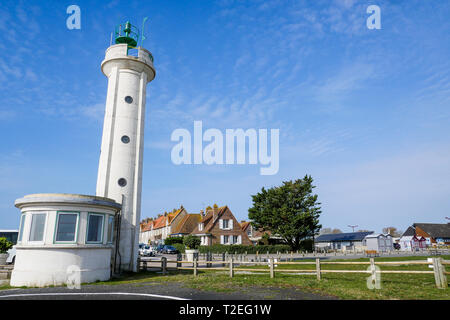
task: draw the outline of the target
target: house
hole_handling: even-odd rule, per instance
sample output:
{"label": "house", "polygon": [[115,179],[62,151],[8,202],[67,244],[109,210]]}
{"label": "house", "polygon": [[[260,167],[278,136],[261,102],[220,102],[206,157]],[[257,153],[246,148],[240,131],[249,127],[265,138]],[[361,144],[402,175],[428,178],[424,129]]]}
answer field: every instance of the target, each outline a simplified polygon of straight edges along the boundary
{"label": "house", "polygon": [[444,224],[420,223],[415,223],[405,231],[401,237],[399,242],[402,250],[413,250],[417,248],[424,248],[438,244],[450,244],[450,223]]}
{"label": "house", "polygon": [[420,236],[412,235],[414,236],[403,236],[400,238],[400,242],[401,250],[410,251],[427,247],[426,240],[424,237]]}
{"label": "house", "polygon": [[385,234],[379,233],[381,234],[371,234],[367,235],[364,239],[365,239],[366,249],[369,250],[373,250],[379,252],[384,252],[393,251],[393,240],[391,235],[389,234]]}
{"label": "house", "polygon": [[193,214],[189,213],[183,216],[183,217],[177,225],[172,227],[171,230],[171,234],[168,235],[171,237],[180,237],[191,234],[202,219],[202,212],[198,214]]}
{"label": "house", "polygon": [[317,250],[340,250],[344,251],[347,250],[351,250],[362,251],[366,249],[366,244],[365,237],[369,235],[374,233],[372,230],[367,232],[338,233],[334,234],[323,234],[315,238],[314,245]]}
{"label": "house", "polygon": [[427,245],[440,244],[450,244],[450,223],[444,224],[422,223],[414,223],[412,227],[415,228],[415,232],[416,236],[421,236],[425,238],[427,242]]}
{"label": "house", "polygon": [[229,245],[234,244],[250,245],[252,244],[246,232],[242,230],[241,226],[232,213],[228,206],[219,207],[215,206],[213,209],[205,211],[206,212],[191,234],[199,236],[201,240],[201,245],[206,246],[208,245],[221,244]]}
{"label": "house", "polygon": [[242,220],[240,224],[242,229],[248,236],[253,245],[257,245],[262,239],[262,237],[266,232],[269,236],[269,238],[270,244],[283,243],[283,239],[281,237],[272,235],[271,231],[267,230],[266,231],[259,229],[254,228],[250,221],[249,222]]}
{"label": "house", "polygon": [[174,232],[171,231],[177,229],[179,223],[183,221],[184,217],[188,214],[185,208],[182,205],[180,208],[169,213],[162,215],[155,219],[147,219],[140,223],[140,228],[139,243],[146,243],[161,242]]}

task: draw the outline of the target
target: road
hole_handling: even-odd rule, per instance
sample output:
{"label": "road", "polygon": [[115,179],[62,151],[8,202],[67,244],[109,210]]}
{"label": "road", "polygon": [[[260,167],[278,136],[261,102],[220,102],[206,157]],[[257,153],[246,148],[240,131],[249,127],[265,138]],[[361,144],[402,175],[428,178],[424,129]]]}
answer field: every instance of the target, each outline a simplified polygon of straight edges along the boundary
{"label": "road", "polygon": [[261,288],[257,287],[247,288],[231,293],[204,291],[185,287],[182,283],[171,282],[161,283],[140,283],[130,284],[104,285],[82,285],[80,289],[69,289],[65,287],[36,288],[24,289],[14,289],[0,290],[0,301],[5,300],[131,300],[240,300],[328,300],[336,298],[303,292],[294,288]]}

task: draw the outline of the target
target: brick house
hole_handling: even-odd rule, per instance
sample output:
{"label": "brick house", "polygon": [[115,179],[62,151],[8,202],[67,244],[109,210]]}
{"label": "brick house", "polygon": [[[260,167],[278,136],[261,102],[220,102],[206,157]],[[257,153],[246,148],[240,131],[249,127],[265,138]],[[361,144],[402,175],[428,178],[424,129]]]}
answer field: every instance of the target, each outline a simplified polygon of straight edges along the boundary
{"label": "brick house", "polygon": [[155,219],[146,219],[140,223],[140,227],[139,242],[142,243],[158,242],[165,239],[173,233],[172,230],[178,229],[178,225],[183,221],[186,215],[188,214],[185,208],[182,205],[180,208],[169,213],[162,215]]}
{"label": "brick house", "polygon": [[234,216],[230,209],[226,206],[220,207],[222,208],[215,207],[211,210],[207,210],[206,214],[202,214],[202,218],[193,231],[192,234],[201,238],[201,245],[205,246],[209,245],[220,244],[230,245],[232,244],[253,245],[246,233],[242,230],[241,226]]}

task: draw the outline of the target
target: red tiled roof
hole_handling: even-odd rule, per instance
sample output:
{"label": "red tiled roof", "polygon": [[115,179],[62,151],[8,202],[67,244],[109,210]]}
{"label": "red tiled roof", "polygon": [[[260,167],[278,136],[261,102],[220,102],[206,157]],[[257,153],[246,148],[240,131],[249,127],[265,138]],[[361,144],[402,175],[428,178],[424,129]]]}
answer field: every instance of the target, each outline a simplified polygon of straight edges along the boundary
{"label": "red tiled roof", "polygon": [[164,215],[161,216],[154,220],[153,227],[153,229],[157,229],[160,228],[165,227],[166,223],[166,216],[162,216]]}

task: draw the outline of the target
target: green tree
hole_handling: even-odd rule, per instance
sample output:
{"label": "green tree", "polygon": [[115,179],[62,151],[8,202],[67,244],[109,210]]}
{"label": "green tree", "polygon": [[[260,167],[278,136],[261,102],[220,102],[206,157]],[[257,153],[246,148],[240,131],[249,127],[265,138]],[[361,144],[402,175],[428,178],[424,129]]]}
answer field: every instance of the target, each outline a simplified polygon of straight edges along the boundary
{"label": "green tree", "polygon": [[13,243],[9,241],[4,237],[0,238],[0,254],[2,254],[7,253],[7,252],[13,245]]}
{"label": "green tree", "polygon": [[192,235],[188,235],[183,238],[183,243],[186,247],[188,249],[197,249],[200,245],[201,241],[199,237]]}
{"label": "green tree", "polygon": [[300,248],[300,244],[302,240],[314,237],[322,227],[319,223],[319,218],[321,211],[317,199],[318,195],[312,194],[313,186],[313,180],[311,176],[306,175],[303,179],[298,179],[294,181],[285,181],[281,186],[268,189],[262,188],[261,192],[252,196],[253,202],[253,207],[249,209],[249,217],[252,221],[252,225],[257,229],[269,230],[275,235],[282,237],[292,250],[296,250]]}

